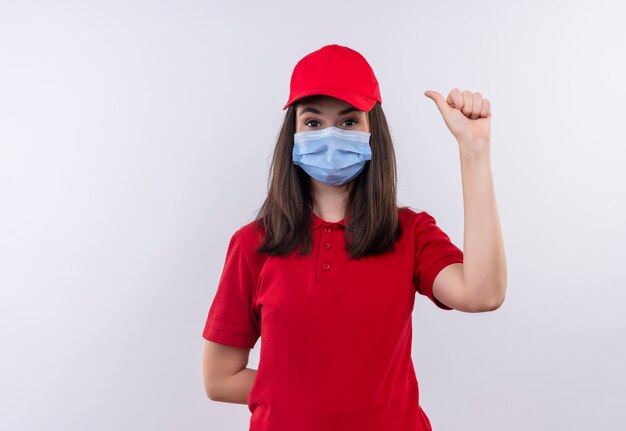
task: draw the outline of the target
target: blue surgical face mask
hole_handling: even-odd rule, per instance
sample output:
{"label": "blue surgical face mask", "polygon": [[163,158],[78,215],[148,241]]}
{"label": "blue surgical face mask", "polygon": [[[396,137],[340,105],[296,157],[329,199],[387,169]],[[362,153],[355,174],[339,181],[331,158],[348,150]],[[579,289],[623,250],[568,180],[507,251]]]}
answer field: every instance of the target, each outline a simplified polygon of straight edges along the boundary
{"label": "blue surgical face mask", "polygon": [[355,130],[347,130],[335,127],[329,127],[322,129],[298,132],[294,134],[294,145],[292,153],[293,161],[312,177],[329,185],[339,185],[344,184],[352,180],[364,169],[366,161],[371,160],[371,149],[369,143],[371,133]]}

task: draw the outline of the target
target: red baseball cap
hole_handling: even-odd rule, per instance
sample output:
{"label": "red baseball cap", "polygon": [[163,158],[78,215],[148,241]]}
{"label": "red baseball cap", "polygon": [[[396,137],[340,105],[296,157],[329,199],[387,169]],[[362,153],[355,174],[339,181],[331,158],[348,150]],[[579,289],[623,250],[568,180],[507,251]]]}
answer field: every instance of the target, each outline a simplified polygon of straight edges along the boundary
{"label": "red baseball cap", "polygon": [[310,53],[298,61],[292,73],[290,84],[290,93],[288,101],[283,110],[297,100],[307,96],[320,94],[335,97],[348,103],[363,111],[370,111],[377,101],[382,104],[379,85],[372,68],[361,54],[350,48],[336,44],[330,44]]}

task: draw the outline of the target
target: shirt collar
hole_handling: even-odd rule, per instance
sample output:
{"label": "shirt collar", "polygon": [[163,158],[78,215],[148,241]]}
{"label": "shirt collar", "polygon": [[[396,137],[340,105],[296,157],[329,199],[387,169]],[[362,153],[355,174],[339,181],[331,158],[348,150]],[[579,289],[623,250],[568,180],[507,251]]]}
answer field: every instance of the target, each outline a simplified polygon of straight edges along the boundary
{"label": "shirt collar", "polygon": [[335,224],[342,226],[345,228],[345,217],[342,219],[336,222],[329,222],[324,220],[313,212],[311,212],[312,218],[312,230],[314,230],[324,224],[332,225]]}

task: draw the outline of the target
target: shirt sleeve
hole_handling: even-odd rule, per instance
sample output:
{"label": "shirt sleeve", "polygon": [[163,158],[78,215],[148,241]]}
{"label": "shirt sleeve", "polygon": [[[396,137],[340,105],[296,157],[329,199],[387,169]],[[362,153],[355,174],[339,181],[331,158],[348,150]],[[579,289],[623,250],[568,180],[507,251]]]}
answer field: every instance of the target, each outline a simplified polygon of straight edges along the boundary
{"label": "shirt sleeve", "polygon": [[440,308],[446,310],[454,309],[444,304],[434,297],[433,292],[433,284],[434,280],[440,271],[445,267],[453,263],[463,263],[463,251],[452,243],[448,235],[437,226],[436,221],[433,216],[424,211],[417,215],[418,219],[415,225],[415,255],[414,282],[417,292],[426,296]]}
{"label": "shirt sleeve", "polygon": [[258,278],[256,272],[250,264],[249,249],[252,244],[242,238],[241,228],[232,236],[228,247],[222,272],[215,295],[209,309],[202,336],[207,340],[236,347],[253,348],[260,336],[260,326],[258,316],[253,306],[255,289]]}

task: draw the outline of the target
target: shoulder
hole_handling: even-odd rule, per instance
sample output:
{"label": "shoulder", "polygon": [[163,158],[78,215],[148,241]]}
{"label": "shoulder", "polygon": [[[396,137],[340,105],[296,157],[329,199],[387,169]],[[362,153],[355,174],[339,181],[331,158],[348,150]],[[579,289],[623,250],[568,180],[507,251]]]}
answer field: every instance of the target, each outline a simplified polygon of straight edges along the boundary
{"label": "shoulder", "polygon": [[398,207],[398,215],[400,223],[405,227],[415,229],[422,227],[426,225],[430,222],[435,222],[434,217],[426,211],[424,210],[409,206]]}
{"label": "shoulder", "polygon": [[240,242],[248,244],[257,243],[262,239],[264,232],[262,221],[258,219],[256,219],[243,225],[236,229],[233,234],[233,238]]}
{"label": "shoulder", "polygon": [[237,228],[232,235],[230,241],[249,261],[263,261],[267,254],[255,252],[263,241],[264,233],[263,225],[261,220],[256,219]]}

